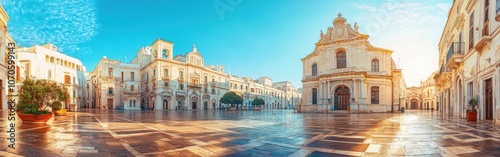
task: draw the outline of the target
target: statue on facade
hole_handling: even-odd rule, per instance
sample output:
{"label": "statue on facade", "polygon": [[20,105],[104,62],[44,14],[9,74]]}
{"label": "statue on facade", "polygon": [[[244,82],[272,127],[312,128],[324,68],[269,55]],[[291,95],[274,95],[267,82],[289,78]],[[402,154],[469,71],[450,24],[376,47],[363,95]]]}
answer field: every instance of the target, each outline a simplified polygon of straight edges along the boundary
{"label": "statue on facade", "polygon": [[354,29],[357,33],[358,31],[359,26],[358,26],[356,21],[354,25]]}
{"label": "statue on facade", "polygon": [[320,30],[320,38],[322,39],[324,36],[324,32],[323,34],[322,30]]}

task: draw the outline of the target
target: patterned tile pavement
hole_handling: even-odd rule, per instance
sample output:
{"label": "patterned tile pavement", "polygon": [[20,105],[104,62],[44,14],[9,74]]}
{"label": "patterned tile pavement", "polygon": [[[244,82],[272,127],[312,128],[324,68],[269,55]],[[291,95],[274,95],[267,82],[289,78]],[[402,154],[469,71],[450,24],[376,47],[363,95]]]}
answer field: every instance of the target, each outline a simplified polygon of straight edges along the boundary
{"label": "patterned tile pavement", "polygon": [[16,131],[16,149],[8,148],[7,134],[8,124],[6,111],[0,112],[0,121],[2,134],[0,134],[0,156],[161,156],[229,156],[233,157],[248,156],[435,156],[500,156],[500,125],[488,121],[468,122],[464,119],[450,118],[441,115],[435,111],[408,111],[404,113],[382,113],[348,114],[344,112],[325,114],[303,114],[295,113],[291,110],[232,111],[139,111],[87,110],[75,113],[70,112],[67,116],[56,116],[46,124],[33,124],[17,122]]}

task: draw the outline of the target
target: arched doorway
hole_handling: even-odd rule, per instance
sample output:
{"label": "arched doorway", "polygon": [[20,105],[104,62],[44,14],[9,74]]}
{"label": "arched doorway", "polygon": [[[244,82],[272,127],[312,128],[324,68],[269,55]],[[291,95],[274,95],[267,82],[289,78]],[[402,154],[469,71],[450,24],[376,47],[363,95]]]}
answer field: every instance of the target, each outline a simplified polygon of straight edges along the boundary
{"label": "arched doorway", "polygon": [[163,99],[163,101],[162,105],[164,110],[169,110],[168,104],[168,100],[167,99]]}
{"label": "arched doorway", "polygon": [[334,100],[334,106],[336,110],[347,110],[348,105],[349,107],[350,99],[350,91],[348,87],[344,86],[339,86],[335,91]]}
{"label": "arched doorway", "polygon": [[208,102],[206,101],[204,101],[204,110],[208,110]]}
{"label": "arched doorway", "polygon": [[411,109],[417,109],[418,107],[418,100],[414,99],[412,99],[411,102]]}

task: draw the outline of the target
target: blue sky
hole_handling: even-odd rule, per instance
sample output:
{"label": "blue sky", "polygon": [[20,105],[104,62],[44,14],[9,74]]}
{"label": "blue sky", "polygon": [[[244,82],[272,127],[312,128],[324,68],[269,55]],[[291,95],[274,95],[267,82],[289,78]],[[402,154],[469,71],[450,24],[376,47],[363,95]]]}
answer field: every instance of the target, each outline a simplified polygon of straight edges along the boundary
{"label": "blue sky", "polygon": [[420,80],[427,78],[437,67],[437,45],[443,29],[452,0],[317,0],[313,1],[299,0],[166,0],[122,1],[118,3],[111,0],[76,0],[69,2],[50,0],[45,1],[39,0],[0,1],[11,18],[9,22],[9,31],[19,45],[28,46],[50,42],[56,45],[65,53],[80,59],[87,68],[87,71],[92,71],[102,56],[129,62],[141,47],[150,45],[158,37],[174,42],[174,55],[188,53],[194,43],[205,60],[205,64],[214,65],[222,65],[233,75],[255,78],[262,76],[269,76],[275,81],[290,81],[298,88],[302,86],[302,63],[300,59],[312,52],[314,45],[319,39],[319,30],[326,30],[338,13],[342,13],[349,23],[358,22],[360,32],[370,35],[372,45],[394,50],[393,57],[403,70],[408,86],[418,85]]}

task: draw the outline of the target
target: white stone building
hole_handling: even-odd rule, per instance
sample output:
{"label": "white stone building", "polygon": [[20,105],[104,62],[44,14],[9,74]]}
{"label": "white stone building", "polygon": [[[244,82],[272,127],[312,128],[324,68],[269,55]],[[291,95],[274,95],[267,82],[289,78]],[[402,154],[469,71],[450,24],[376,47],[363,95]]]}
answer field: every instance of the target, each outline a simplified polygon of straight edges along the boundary
{"label": "white stone building", "polygon": [[491,120],[495,121],[500,119],[500,83],[500,43],[500,4],[499,0],[471,0],[469,1],[454,1],[449,11],[448,18],[439,43],[439,62],[440,70],[438,75],[436,75],[436,84],[438,88],[439,106],[440,112],[445,114],[463,118],[466,118],[466,110],[470,108],[467,102],[472,98],[478,99],[478,120]]}
{"label": "white stone building", "polygon": [[4,48],[0,48],[0,60],[0,110],[7,110],[8,108],[7,103],[8,99],[7,94],[8,96],[8,82],[9,80],[7,75],[8,71],[8,51],[9,53],[8,44],[11,43],[15,43],[11,36],[9,35],[8,30],[8,24],[9,18],[4,9],[0,4],[0,45]]}
{"label": "white stone building", "polygon": [[77,105],[77,108],[85,106],[86,100],[86,86],[85,69],[80,60],[59,52],[57,50],[57,46],[50,44],[46,44],[41,46],[37,45],[27,48],[25,47],[17,49],[17,57],[20,66],[19,73],[21,81],[28,78],[37,79],[42,79],[51,80],[64,85],[69,89],[70,99],[63,103],[64,108],[68,108],[72,105]]}
{"label": "white stone building", "polygon": [[358,33],[358,26],[356,22],[352,28],[340,14],[332,23],[334,27],[329,27],[325,34],[321,31],[320,39],[315,45],[314,51],[302,59],[303,65],[303,100],[300,110],[303,112],[326,112],[334,110],[344,110],[363,111],[384,112],[395,111],[399,109],[400,98],[405,88],[404,81],[401,70],[397,68],[391,56],[392,50],[380,48],[371,45],[368,40],[368,35]]}
{"label": "white stone building", "polygon": [[[128,110],[150,109],[159,110],[208,110],[224,108],[228,106],[219,102],[221,97],[229,91],[234,91],[242,96],[244,100],[243,105],[237,107],[244,108],[250,108],[252,100],[256,97],[264,98],[267,108],[284,108],[286,103],[291,102],[290,105],[296,105],[300,98],[299,94],[295,93],[293,87],[286,86],[287,92],[273,87],[272,80],[264,76],[258,80],[253,80],[249,78],[239,78],[225,73],[223,66],[204,65],[204,59],[194,45],[191,52],[184,55],[178,55],[173,58],[173,43],[162,39],[157,39],[152,45],[141,48],[137,53],[136,57],[129,63],[121,63],[120,61],[103,58],[91,74],[87,82],[91,83],[88,94],[92,99],[89,103],[90,107],[111,109],[122,108]],[[290,100],[294,100],[289,96],[293,96],[295,101]]]}

